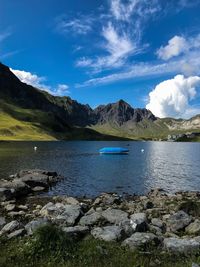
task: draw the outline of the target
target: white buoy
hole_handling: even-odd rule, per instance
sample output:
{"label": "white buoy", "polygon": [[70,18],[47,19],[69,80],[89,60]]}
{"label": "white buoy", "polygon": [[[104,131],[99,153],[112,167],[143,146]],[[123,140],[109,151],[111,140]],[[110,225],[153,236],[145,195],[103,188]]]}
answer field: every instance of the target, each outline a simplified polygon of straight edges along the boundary
{"label": "white buoy", "polygon": [[35,152],[37,150],[37,146],[35,146],[34,149]]}
{"label": "white buoy", "polygon": [[144,153],[144,149],[141,149],[141,152]]}

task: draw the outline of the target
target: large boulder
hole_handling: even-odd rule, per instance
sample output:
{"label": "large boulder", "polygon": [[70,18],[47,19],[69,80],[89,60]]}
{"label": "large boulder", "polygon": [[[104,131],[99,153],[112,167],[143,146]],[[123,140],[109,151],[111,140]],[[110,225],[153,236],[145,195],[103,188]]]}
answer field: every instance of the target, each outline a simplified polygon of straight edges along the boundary
{"label": "large boulder", "polygon": [[39,170],[28,170],[26,171],[21,171],[17,174],[12,176],[13,177],[8,180],[1,180],[0,183],[0,200],[3,201],[9,200],[15,198],[16,198],[27,195],[33,191],[37,191],[38,188],[44,190],[48,188],[53,184],[59,181],[62,177],[58,176],[56,172],[51,172]]}
{"label": "large boulder", "polygon": [[118,226],[106,226],[104,227],[100,227],[94,228],[91,232],[91,234],[94,238],[106,241],[118,241],[122,238],[123,230]]}
{"label": "large boulder", "polygon": [[179,238],[172,237],[168,238],[165,238],[163,244],[164,244],[164,248],[168,251],[172,253],[192,254],[194,253],[194,254],[198,251],[200,247],[200,243],[196,240],[192,238],[185,238],[183,239]]}
{"label": "large boulder", "polygon": [[130,216],[130,221],[133,228],[136,232],[143,232],[147,231],[148,226],[147,223],[147,218],[145,213],[135,213]]}
{"label": "large boulder", "polygon": [[128,213],[125,212],[121,210],[117,209],[110,209],[110,208],[102,212],[102,215],[109,223],[114,224],[119,224],[123,221],[127,220],[128,218]]}
{"label": "large boulder", "polygon": [[101,213],[100,212],[96,212],[96,211],[90,214],[87,214],[80,219],[79,224],[84,226],[88,226],[99,225],[100,222],[102,222],[103,218]]}
{"label": "large boulder", "polygon": [[54,204],[50,202],[41,209],[40,214],[48,218],[56,223],[60,224],[64,224],[68,226],[74,226],[74,225],[78,219],[82,214],[82,210],[80,205],[71,205],[67,204],[59,203]]}
{"label": "large boulder", "polygon": [[183,229],[190,224],[191,220],[192,220],[191,216],[190,216],[186,213],[184,211],[180,210],[169,217],[167,221],[167,227],[169,231],[176,232]]}
{"label": "large boulder", "polygon": [[146,250],[152,247],[156,246],[160,243],[160,239],[155,235],[152,233],[147,233],[137,232],[132,235],[132,236],[128,238],[123,241],[122,245],[128,246],[131,250]]}
{"label": "large boulder", "polygon": [[21,182],[22,181],[31,187],[35,187],[39,186],[44,187],[49,187],[49,177],[47,175],[40,172],[34,171],[30,172],[29,174],[29,172],[20,177]]}

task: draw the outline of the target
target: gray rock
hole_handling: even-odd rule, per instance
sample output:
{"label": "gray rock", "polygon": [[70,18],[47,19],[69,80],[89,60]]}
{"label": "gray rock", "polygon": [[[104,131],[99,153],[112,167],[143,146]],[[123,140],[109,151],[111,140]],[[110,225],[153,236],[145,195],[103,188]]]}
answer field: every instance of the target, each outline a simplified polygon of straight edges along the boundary
{"label": "gray rock", "polygon": [[40,214],[50,219],[59,224],[65,224],[68,226],[73,226],[78,219],[82,214],[82,210],[80,206],[81,205],[71,205],[67,204],[59,203],[54,204],[50,202],[41,209]]}
{"label": "gray rock", "polygon": [[79,205],[79,202],[76,198],[72,197],[66,197],[64,200],[66,204],[75,205]]}
{"label": "gray rock", "polygon": [[15,221],[12,221],[4,226],[1,230],[1,234],[9,233],[15,231],[13,230],[17,230],[20,226],[20,223],[18,221],[14,220]]}
{"label": "gray rock", "polygon": [[91,234],[94,238],[106,241],[119,241],[122,237],[122,231],[121,227],[117,226],[107,226],[103,227],[99,227],[95,228],[91,231]]}
{"label": "gray rock", "polygon": [[8,233],[8,237],[7,235],[8,239],[16,238],[17,237],[21,236],[25,234],[25,230],[24,229],[20,229],[18,230],[17,230],[9,234]]}
{"label": "gray rock", "polygon": [[166,226],[164,222],[158,218],[152,218],[151,223],[151,225],[149,225],[149,230],[154,233],[156,234],[160,234],[159,235],[166,232]]}
{"label": "gray rock", "polygon": [[11,217],[15,217],[22,216],[26,214],[25,211],[21,211],[23,210],[19,211],[12,211],[7,214],[7,215]]}
{"label": "gray rock", "polygon": [[68,226],[73,226],[82,213],[81,207],[78,205],[65,205],[64,212],[63,212],[55,218],[55,221],[58,223],[63,223]]}
{"label": "gray rock", "polygon": [[185,229],[185,230],[188,234],[195,235],[200,234],[200,220],[196,219],[196,220],[188,225]]}
{"label": "gray rock", "polygon": [[14,189],[14,194],[16,198],[28,195],[31,191],[31,188],[28,186],[30,185],[28,185],[19,179],[17,178],[12,181],[10,186]]}
{"label": "gray rock", "polygon": [[138,232],[143,232],[147,231],[147,227],[148,229],[146,214],[144,213],[135,213],[130,216],[130,221],[134,230]]}
{"label": "gray rock", "polygon": [[192,263],[192,267],[200,267],[198,264],[194,263]]}
{"label": "gray rock", "polygon": [[198,251],[200,246],[200,243],[194,239],[190,238],[183,238],[185,239],[176,238],[170,237],[172,238],[165,238],[163,244],[164,244],[164,248],[168,251],[174,253],[178,253],[189,254],[194,253]]}
{"label": "gray rock", "polygon": [[85,226],[76,226],[72,227],[63,227],[62,230],[68,234],[72,235],[79,236],[85,235],[89,233],[89,227]]}
{"label": "gray rock", "polygon": [[48,220],[45,218],[39,218],[39,219],[31,221],[25,225],[25,230],[26,230],[28,235],[32,235],[34,232],[35,231],[40,227],[44,226],[48,224]]}
{"label": "gray rock", "polygon": [[31,187],[35,187],[39,186],[47,188],[52,184],[55,183],[61,179],[62,178],[58,176],[56,172],[50,172],[42,170],[27,170],[23,171],[22,170],[19,174],[18,172],[18,177],[19,177],[21,181],[25,183]]}
{"label": "gray rock", "polygon": [[9,211],[13,211],[15,208],[15,204],[9,204],[5,206],[5,210],[9,212]]}
{"label": "gray rock", "polygon": [[33,193],[34,192],[39,192],[44,191],[47,189],[45,187],[41,186],[36,186],[32,188]]}
{"label": "gray rock", "polygon": [[121,197],[116,194],[114,194],[102,193],[98,198],[97,197],[93,203],[93,206],[101,205],[101,204],[105,206],[110,206],[114,204],[120,204],[121,202]]}
{"label": "gray rock", "polygon": [[192,219],[188,214],[181,210],[177,212],[170,216],[167,221],[167,227],[173,232],[175,232],[183,229],[190,223]]}
{"label": "gray rock", "polygon": [[20,205],[19,204],[18,209],[26,211],[28,210],[28,207],[25,205]]}
{"label": "gray rock", "polygon": [[164,226],[164,222],[158,218],[152,218],[151,223],[153,225],[158,227],[162,229]]}
{"label": "gray rock", "polygon": [[144,250],[150,246],[157,246],[160,242],[159,238],[155,235],[151,233],[147,233],[137,232],[132,235],[132,236],[128,238],[123,241],[122,245],[128,246],[131,250],[141,249]]}
{"label": "gray rock", "polygon": [[5,224],[6,226],[6,221],[4,217],[0,217],[0,231],[4,226]]}
{"label": "gray rock", "polygon": [[121,210],[117,209],[110,209],[110,208],[102,212],[102,215],[109,223],[114,224],[120,224],[120,222],[121,222],[128,219],[128,213],[125,212]]}
{"label": "gray rock", "polygon": [[157,235],[162,235],[163,232],[162,229],[154,225],[149,225],[148,228],[149,231]]}
{"label": "gray rock", "polygon": [[49,187],[49,183],[48,176],[44,175],[45,174],[35,173],[36,172],[28,174],[27,174],[23,176],[20,178],[21,180],[22,181],[28,185],[33,188],[38,187],[42,187],[47,188]]}
{"label": "gray rock", "polygon": [[87,215],[87,214],[80,219],[79,224],[85,226],[83,225],[89,226],[98,225],[103,219],[102,215],[100,215],[102,214],[98,212],[94,212],[92,213]]}
{"label": "gray rock", "polygon": [[127,220],[121,221],[119,224],[119,225],[123,230],[126,237],[130,237],[135,231],[135,226],[131,224],[131,222],[128,218]]}

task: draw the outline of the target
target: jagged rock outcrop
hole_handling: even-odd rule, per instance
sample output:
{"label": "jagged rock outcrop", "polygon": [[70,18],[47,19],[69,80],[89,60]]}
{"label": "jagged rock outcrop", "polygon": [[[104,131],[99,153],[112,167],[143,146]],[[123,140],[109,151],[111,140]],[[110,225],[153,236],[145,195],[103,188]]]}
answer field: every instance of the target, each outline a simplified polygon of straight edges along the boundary
{"label": "jagged rock outcrop", "polygon": [[122,100],[118,101],[118,102],[106,105],[102,105],[98,106],[95,110],[95,112],[97,116],[97,123],[102,124],[108,123],[111,122],[112,124],[116,124],[120,126],[128,121],[136,123],[141,121],[146,118],[147,119],[151,121],[155,121],[156,117],[149,110],[145,109],[140,109],[136,108],[136,109],[132,108],[128,103]]}

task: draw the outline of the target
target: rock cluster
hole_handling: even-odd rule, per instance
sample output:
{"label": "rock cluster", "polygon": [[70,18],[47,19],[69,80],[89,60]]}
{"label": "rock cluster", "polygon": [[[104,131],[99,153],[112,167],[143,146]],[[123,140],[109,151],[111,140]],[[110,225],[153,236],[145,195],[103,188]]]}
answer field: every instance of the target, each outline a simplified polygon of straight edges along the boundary
{"label": "rock cluster", "polygon": [[[32,235],[35,230],[39,227],[50,223],[58,226],[65,232],[70,235],[77,238],[82,238],[89,234],[99,240],[120,242],[121,246],[127,246],[132,250],[149,251],[156,248],[173,253],[179,253],[187,255],[199,253],[200,249],[200,194],[197,192],[179,192],[173,195],[165,193],[163,190],[155,189],[145,196],[127,196],[123,197],[116,194],[103,193],[95,199],[77,199],[72,197],[62,196],[51,197],[39,196],[33,196],[25,198],[18,203],[17,199],[5,198],[1,198],[0,232],[0,236],[6,236],[8,239],[25,235]],[[55,173],[44,172],[40,171],[22,172],[11,180],[12,187],[4,187],[11,191],[16,188],[14,185],[22,183],[31,190],[37,186],[41,186],[47,188],[54,182],[58,181],[59,176]],[[16,190],[12,192],[16,198]]]}
{"label": "rock cluster", "polygon": [[[0,201],[5,201],[10,200],[15,198],[24,197],[30,194],[31,193],[43,191],[47,190],[54,184],[58,182],[61,178],[56,172],[47,171],[41,170],[24,170],[14,175],[11,175],[9,179],[7,180],[0,180]],[[12,206],[8,207],[12,210]]]}

